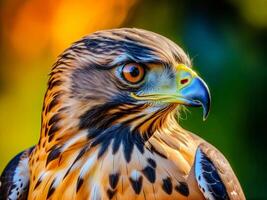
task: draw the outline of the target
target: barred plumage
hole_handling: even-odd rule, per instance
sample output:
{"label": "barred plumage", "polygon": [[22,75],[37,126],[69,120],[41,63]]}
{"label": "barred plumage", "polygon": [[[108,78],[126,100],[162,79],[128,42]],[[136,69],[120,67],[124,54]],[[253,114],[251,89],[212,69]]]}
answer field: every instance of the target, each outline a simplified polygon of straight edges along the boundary
{"label": "barred plumage", "polygon": [[[156,199],[245,199],[238,181],[225,158],[213,147],[193,134],[181,128],[177,122],[180,108],[184,105],[195,106],[202,106],[204,110],[204,119],[208,114],[210,102],[209,92],[206,85],[191,68],[191,61],[181,48],[168,39],[155,33],[138,29],[123,28],[96,32],[78,41],[60,55],[51,72],[45,97],[42,114],[42,128],[39,142],[28,156],[29,162],[25,167],[28,171],[29,183],[24,194],[29,200],[50,199]],[[126,64],[130,64],[130,71],[125,71],[135,78],[140,75],[139,67],[145,71],[141,80],[134,83],[127,81],[126,77],[122,75]],[[207,166],[214,175],[217,182],[211,187],[212,181],[204,174]],[[8,190],[4,197],[9,196]],[[204,161],[210,165],[205,166]],[[196,173],[201,178],[195,177]],[[204,188],[210,188],[207,192]]]}

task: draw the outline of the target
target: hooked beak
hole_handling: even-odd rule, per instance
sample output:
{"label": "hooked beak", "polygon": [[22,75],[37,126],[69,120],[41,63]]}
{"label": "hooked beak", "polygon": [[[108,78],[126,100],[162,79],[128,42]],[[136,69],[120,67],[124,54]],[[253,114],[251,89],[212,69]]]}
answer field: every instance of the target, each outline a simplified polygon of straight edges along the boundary
{"label": "hooked beak", "polygon": [[158,94],[150,94],[146,95],[138,96],[132,93],[132,97],[138,100],[152,100],[170,103],[180,104],[189,106],[198,107],[203,107],[203,121],[207,118],[210,108],[211,99],[210,94],[208,87],[204,81],[190,68],[180,63],[176,68],[177,69],[176,78],[176,87],[175,92]]}
{"label": "hooked beak", "polygon": [[201,106],[203,109],[203,120],[206,120],[209,113],[211,100],[209,89],[207,85],[192,69],[180,64],[180,65],[177,66],[177,72],[178,72],[176,77],[179,82],[177,83],[178,87],[178,92],[177,90],[178,95],[185,99],[183,100],[182,98],[180,103],[185,105],[199,107]]}

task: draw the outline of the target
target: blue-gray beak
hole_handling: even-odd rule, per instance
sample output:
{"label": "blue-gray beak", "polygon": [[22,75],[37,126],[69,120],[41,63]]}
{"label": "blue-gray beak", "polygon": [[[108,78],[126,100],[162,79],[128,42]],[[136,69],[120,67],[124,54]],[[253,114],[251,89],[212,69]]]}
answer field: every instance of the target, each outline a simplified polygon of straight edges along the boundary
{"label": "blue-gray beak", "polygon": [[207,85],[191,68],[187,67],[181,64],[177,66],[177,73],[176,77],[177,81],[177,90],[178,96],[182,97],[181,98],[179,102],[179,103],[190,106],[202,107],[203,109],[203,117],[204,121],[207,118],[210,108],[211,99],[209,90]]}
{"label": "blue-gray beak", "polygon": [[204,81],[190,68],[180,63],[176,68],[176,85],[174,89],[170,88],[171,90],[160,93],[150,94],[137,95],[134,93],[131,94],[133,98],[137,100],[150,101],[159,101],[167,103],[171,103],[184,105],[198,107],[203,107],[203,121],[207,118],[210,108],[211,99],[210,94],[208,87]]}

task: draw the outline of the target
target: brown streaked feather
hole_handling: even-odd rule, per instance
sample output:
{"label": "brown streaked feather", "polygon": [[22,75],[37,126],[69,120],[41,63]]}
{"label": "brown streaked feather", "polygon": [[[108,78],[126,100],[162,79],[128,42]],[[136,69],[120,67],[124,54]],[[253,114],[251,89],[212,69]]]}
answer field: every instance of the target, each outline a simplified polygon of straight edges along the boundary
{"label": "brown streaked feather", "polygon": [[[48,84],[42,116],[42,126],[40,142],[36,147],[30,158],[31,181],[28,200],[49,199],[114,199],[141,200],[160,199],[165,200],[180,199],[204,199],[191,174],[194,163],[194,158],[197,147],[203,141],[180,127],[175,117],[177,105],[158,109],[148,109],[155,104],[137,103],[132,100],[128,93],[135,89],[122,82],[116,75],[116,68],[128,62],[136,62],[145,64],[151,68],[175,70],[171,67],[181,63],[191,66],[190,60],[181,48],[168,39],[155,33],[143,30],[123,28],[96,32],[75,43],[61,55],[53,67]],[[218,168],[225,165],[217,164]]]}

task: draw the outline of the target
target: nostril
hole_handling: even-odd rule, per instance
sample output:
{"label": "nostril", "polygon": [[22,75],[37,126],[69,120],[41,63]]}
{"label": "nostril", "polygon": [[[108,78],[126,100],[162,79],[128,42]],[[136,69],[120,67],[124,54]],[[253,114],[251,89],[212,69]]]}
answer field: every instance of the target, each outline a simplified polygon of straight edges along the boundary
{"label": "nostril", "polygon": [[189,81],[186,77],[185,79],[181,79],[180,82],[181,84],[185,84]]}

